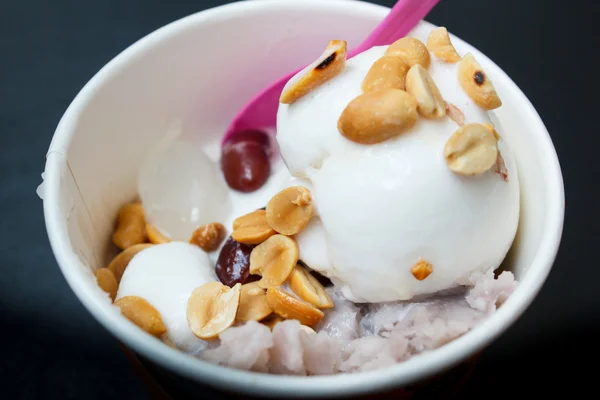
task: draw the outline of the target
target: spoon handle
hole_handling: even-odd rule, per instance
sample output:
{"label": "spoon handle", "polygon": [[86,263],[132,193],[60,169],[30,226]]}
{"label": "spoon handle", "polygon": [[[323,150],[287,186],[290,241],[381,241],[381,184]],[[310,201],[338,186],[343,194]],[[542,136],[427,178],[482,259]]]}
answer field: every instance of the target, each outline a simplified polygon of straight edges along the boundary
{"label": "spoon handle", "polygon": [[[398,0],[386,17],[359,46],[348,52],[348,59],[374,46],[388,45],[404,36],[419,23],[440,0]],[[235,133],[248,129],[262,129],[276,126],[276,117],[280,94],[288,80],[303,68],[298,69],[273,82],[261,92],[256,94],[240,111],[230,124],[223,137],[222,144],[226,143]]]}
{"label": "spoon handle", "polygon": [[371,33],[361,44],[349,52],[349,58],[362,52],[374,46],[388,45],[392,42],[404,36],[421,21],[440,0],[398,0],[386,17]]}

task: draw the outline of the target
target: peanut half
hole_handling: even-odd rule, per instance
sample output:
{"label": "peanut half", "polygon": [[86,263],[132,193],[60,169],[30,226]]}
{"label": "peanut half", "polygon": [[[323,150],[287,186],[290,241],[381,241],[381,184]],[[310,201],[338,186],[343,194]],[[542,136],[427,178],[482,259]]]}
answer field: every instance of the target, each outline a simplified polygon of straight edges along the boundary
{"label": "peanut half", "polygon": [[483,173],[493,167],[497,160],[498,150],[496,137],[489,128],[481,124],[467,124],[458,129],[450,138],[447,142],[444,149],[444,155],[449,169],[455,173],[462,175],[474,175]]}
{"label": "peanut half", "polygon": [[474,57],[471,53],[467,53],[459,63],[458,72],[458,76],[459,84],[465,92],[477,105],[486,110],[491,110],[500,107],[502,103],[492,83]]}
{"label": "peanut half", "polygon": [[236,317],[236,320],[241,321],[247,321],[251,320],[260,321],[272,314],[272,310],[268,305],[266,299],[266,291],[259,286],[257,282],[253,282],[242,285],[240,295],[240,302]]}
{"label": "peanut half", "polygon": [[267,288],[267,302],[270,308],[277,314],[286,319],[296,319],[303,325],[311,327],[315,326],[324,316],[323,312],[308,303],[298,299],[278,288],[274,287]]}
{"label": "peanut half", "polygon": [[286,236],[277,234],[271,237],[253,249],[250,256],[250,274],[262,275],[262,279],[257,283],[264,288],[281,285],[287,280],[298,261],[299,253],[298,247],[296,243],[293,239]]}
{"label": "peanut half", "polygon": [[309,190],[302,186],[294,186],[284,189],[271,198],[266,207],[266,220],[269,226],[279,233],[290,236],[298,233],[306,227],[313,215],[313,204],[311,194]]}
{"label": "peanut half", "polygon": [[207,252],[215,251],[225,238],[226,234],[225,228],[221,223],[213,222],[202,226],[196,229],[193,233],[189,241],[190,244],[194,244]]}
{"label": "peanut half", "polygon": [[405,78],[409,68],[408,64],[401,57],[389,56],[384,56],[373,63],[363,81],[362,88],[363,92],[367,92],[371,91],[391,88],[405,90]]}
{"label": "peanut half", "polygon": [[113,243],[119,248],[123,250],[136,244],[144,243],[146,240],[145,220],[143,207],[139,202],[124,205],[119,211],[117,228],[113,234],[112,239]]}
{"label": "peanut half", "polygon": [[114,304],[120,308],[122,314],[132,322],[151,335],[158,337],[165,333],[167,329],[159,312],[146,300],[137,296],[126,296],[115,301]]}
{"label": "peanut half", "polygon": [[235,320],[239,305],[241,284],[238,283],[231,288],[219,282],[209,282],[195,289],[190,296],[188,303],[186,312],[188,324],[193,334],[201,339],[206,340],[214,339],[222,332],[231,326]]}
{"label": "peanut half", "polygon": [[400,135],[404,132],[413,127],[417,120],[417,102],[414,97],[402,90],[396,89],[384,89],[361,94],[350,102],[343,111],[338,121],[338,129],[343,136],[354,142],[362,144],[376,144]]}
{"label": "peanut half", "polygon": [[120,282],[123,274],[129,263],[138,253],[154,245],[146,242],[142,244],[137,244],[127,248],[115,256],[111,262],[109,263],[108,267],[113,273],[117,281]]}
{"label": "peanut half", "polygon": [[118,283],[113,272],[107,268],[101,268],[96,270],[95,274],[98,284],[101,289],[109,294],[113,302],[117,294],[118,288]]}
{"label": "peanut half", "polygon": [[386,56],[397,56],[402,57],[409,67],[411,67],[416,64],[419,64],[426,69],[430,66],[430,55],[426,46],[420,41],[412,37],[405,37],[396,41],[389,46],[385,53]]}
{"label": "peanut half", "polygon": [[316,307],[323,309],[328,308],[332,308],[334,305],[333,301],[319,281],[300,265],[296,265],[290,277],[289,285],[293,292],[302,299]]}
{"label": "peanut half", "polygon": [[146,223],[146,231],[147,237],[150,243],[155,244],[160,244],[167,243],[171,241],[172,240],[165,235],[157,228],[153,225],[149,223]]}
{"label": "peanut half", "polygon": [[432,30],[429,35],[427,41],[427,48],[439,59],[446,62],[453,63],[460,61],[462,59],[451,43],[450,37],[446,28],[444,27],[439,27]]}
{"label": "peanut half", "polygon": [[330,41],[324,53],[314,62],[288,81],[284,88],[280,97],[280,102],[284,104],[291,104],[298,100],[313,90],[341,73],[344,69],[346,60],[347,46],[346,41],[339,40]]}
{"label": "peanut half", "polygon": [[246,244],[260,244],[276,233],[274,229],[267,223],[267,212],[264,210],[257,210],[237,218],[233,221],[233,227],[232,238],[238,242]]}
{"label": "peanut half", "polygon": [[428,277],[433,271],[432,265],[426,261],[424,260],[420,260],[411,268],[411,272],[416,279],[420,281],[421,281]]}
{"label": "peanut half", "polygon": [[414,97],[418,103],[417,110],[421,115],[427,118],[434,119],[443,118],[446,114],[445,103],[437,86],[426,69],[419,64],[415,64],[408,72],[406,78],[406,91]]}

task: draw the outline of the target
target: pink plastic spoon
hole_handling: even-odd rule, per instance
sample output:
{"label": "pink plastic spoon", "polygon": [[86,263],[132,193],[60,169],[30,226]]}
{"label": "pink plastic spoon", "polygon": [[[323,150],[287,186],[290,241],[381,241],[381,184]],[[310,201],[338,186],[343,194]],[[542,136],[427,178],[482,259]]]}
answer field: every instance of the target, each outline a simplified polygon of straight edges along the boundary
{"label": "pink plastic spoon", "polygon": [[[347,58],[350,58],[374,46],[387,45],[404,36],[424,18],[440,0],[399,0],[387,16],[360,45],[348,53]],[[249,130],[260,130],[276,126],[276,116],[280,95],[287,81],[303,68],[301,68],[274,82],[249,101],[240,111],[230,124],[224,135],[222,145],[228,141],[237,134]]]}

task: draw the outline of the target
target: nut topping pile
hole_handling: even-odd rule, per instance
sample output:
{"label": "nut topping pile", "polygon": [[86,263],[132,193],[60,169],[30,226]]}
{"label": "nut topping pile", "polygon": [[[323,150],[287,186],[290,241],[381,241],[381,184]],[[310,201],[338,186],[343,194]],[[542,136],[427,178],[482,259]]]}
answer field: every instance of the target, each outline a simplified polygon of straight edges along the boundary
{"label": "nut topping pile", "polygon": [[[481,109],[490,110],[500,107],[502,103],[496,92],[492,83],[472,54],[468,53],[461,57],[452,44],[446,27],[438,27],[431,31],[426,45],[414,37],[404,37],[394,42],[386,49],[385,54],[373,63],[362,82],[362,93],[348,103],[338,119],[338,131],[348,140],[365,145],[377,144],[396,137],[410,130],[417,123],[418,115],[427,119],[440,119],[447,116],[460,127],[448,141],[443,153],[449,169],[458,175],[476,175],[484,173],[493,167],[503,179],[507,179],[506,170],[495,142],[485,140],[483,136],[476,141],[464,133],[465,117],[458,107],[446,102],[428,71],[431,61],[430,52],[438,59],[446,63],[458,63],[458,83],[463,90]],[[288,84],[280,99],[281,103],[290,104],[344,71],[346,52],[346,42],[333,40],[319,59]],[[490,157],[494,157],[494,162],[489,162]],[[322,71],[318,65],[325,65]],[[475,129],[472,125],[467,131]]]}
{"label": "nut topping pile", "polygon": [[[142,204],[137,200],[121,207],[118,213],[116,229],[112,236],[113,244],[121,250],[110,262],[107,267],[96,270],[95,275],[99,287],[109,295],[110,299],[114,301],[114,305],[119,307],[122,314],[145,331],[155,336],[160,337],[166,332],[166,328],[158,311],[147,300],[137,296],[126,296],[115,301],[121,279],[128,265],[135,256],[142,251],[152,246],[170,242],[172,240],[146,220]],[[225,227],[221,224],[216,222],[199,227],[192,235],[189,242],[201,248],[205,251],[214,251],[219,247],[225,238]]]}
{"label": "nut topping pile", "polygon": [[[221,248],[215,270],[220,281],[209,282],[196,288],[190,295],[186,312],[188,324],[193,334],[203,340],[213,340],[222,332],[236,323],[265,320],[265,324],[272,327],[278,322],[287,319],[297,319],[308,329],[318,323],[324,315],[321,310],[333,307],[333,302],[322,284],[299,260],[299,249],[293,236],[306,227],[313,216],[313,205],[310,191],[302,186],[292,186],[281,191],[271,198],[265,209],[260,209],[238,217],[233,221],[232,234],[221,246],[227,231],[222,224],[215,222],[200,227],[193,232],[189,242],[208,252]],[[113,237],[114,244],[123,250],[113,258],[107,267],[96,270],[97,283],[113,301],[116,297],[120,281],[129,263],[139,252],[152,246],[170,242],[169,238],[145,219],[141,203],[133,202],[123,206],[119,212],[117,228]],[[123,315],[148,333],[162,338],[167,330],[158,311],[145,299],[135,296],[126,296],[113,303],[120,308]]]}
{"label": "nut topping pile", "polygon": [[[232,236],[223,247],[219,260],[236,248],[235,243],[250,247],[249,257],[242,263],[245,270],[238,279],[230,280],[226,273],[218,275],[222,282],[211,282],[196,289],[190,298],[187,311],[187,318],[193,333],[200,338],[206,340],[212,339],[236,322],[262,321],[271,328],[277,323],[286,319],[296,319],[309,328],[316,325],[324,316],[321,310],[333,307],[333,302],[323,286],[299,261],[298,247],[293,236],[302,230],[313,216],[312,198],[309,190],[301,186],[293,186],[280,191],[269,201],[265,210],[257,210],[234,219]],[[257,281],[250,278],[257,277]]]}
{"label": "nut topping pile", "polygon": [[[422,118],[439,119],[448,116],[461,127],[449,140],[444,151],[447,164],[450,170],[461,175],[475,175],[484,173],[495,165],[498,152],[496,141],[468,140],[464,133],[464,114],[455,106],[444,101],[439,89],[427,70],[430,64],[430,51],[440,60],[450,63],[460,62],[458,70],[458,80],[465,93],[479,106],[487,110],[499,107],[501,103],[489,79],[470,53],[461,58],[451,43],[447,30],[441,27],[432,30],[427,41],[427,46],[415,38],[409,37],[402,38],[390,45],[383,56],[372,65],[363,82],[363,93],[350,102],[339,117],[338,129],[345,138],[360,144],[376,144],[398,136],[412,128],[417,122],[417,112]],[[494,157],[494,162],[489,162],[490,157]]]}

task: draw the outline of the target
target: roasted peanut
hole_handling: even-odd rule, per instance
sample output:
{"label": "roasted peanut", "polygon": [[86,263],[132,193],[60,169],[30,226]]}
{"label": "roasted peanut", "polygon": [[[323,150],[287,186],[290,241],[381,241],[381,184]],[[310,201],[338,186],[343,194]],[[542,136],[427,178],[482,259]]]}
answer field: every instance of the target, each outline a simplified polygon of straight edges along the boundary
{"label": "roasted peanut", "polygon": [[427,71],[419,64],[415,64],[408,72],[406,78],[406,91],[416,99],[418,105],[417,110],[421,115],[427,118],[435,119],[444,117],[446,113],[445,108],[445,103],[437,86]]}
{"label": "roasted peanut", "polygon": [[260,244],[277,232],[267,223],[267,212],[264,210],[257,210],[237,218],[233,221],[233,229],[232,238],[240,243],[249,244]]}
{"label": "roasted peanut", "polygon": [[118,283],[113,273],[110,269],[106,268],[101,268],[96,270],[95,274],[99,287],[104,291],[109,294],[113,302],[117,294],[118,288]]}
{"label": "roasted peanut", "polygon": [[272,312],[266,301],[266,291],[259,286],[257,282],[253,282],[242,285],[240,295],[240,303],[235,320],[242,321],[247,321],[251,320],[260,321],[269,316]]}
{"label": "roasted peanut", "polygon": [[449,169],[455,173],[463,175],[474,175],[483,173],[490,169],[496,163],[498,151],[496,138],[492,132],[488,128],[481,124],[467,124],[457,130],[450,138],[447,142],[444,149],[444,155]]}
{"label": "roasted peanut", "polygon": [[374,63],[370,68],[363,82],[362,87],[363,92],[385,89],[405,89],[405,78],[408,71],[409,67],[402,57],[388,56],[383,56]]}
{"label": "roasted peanut", "polygon": [[219,282],[209,282],[193,290],[189,298],[186,313],[189,326],[193,334],[201,339],[206,340],[214,339],[222,332],[231,326],[234,322],[239,307],[241,286],[238,282],[232,289]]}
{"label": "roasted peanut", "polygon": [[137,296],[126,296],[115,301],[114,304],[120,308],[122,314],[132,322],[151,335],[158,337],[165,333],[167,329],[160,314],[149,302],[142,298]]}
{"label": "roasted peanut", "polygon": [[114,257],[112,261],[109,263],[108,267],[113,273],[117,281],[120,282],[123,274],[129,263],[138,253],[154,245],[150,243],[144,243],[142,244],[137,244],[127,248]]}
{"label": "roasted peanut", "polygon": [[424,260],[419,260],[411,269],[411,271],[413,275],[417,280],[421,281],[428,277],[431,273],[432,273],[433,269],[431,264]]}
{"label": "roasted peanut", "polygon": [[385,53],[386,56],[397,56],[402,57],[409,67],[411,67],[416,64],[420,64],[423,68],[427,69],[430,64],[430,55],[426,46],[420,40],[410,37],[405,37],[396,41],[389,46]]}
{"label": "roasted peanut", "polygon": [[417,102],[414,97],[404,91],[397,89],[385,89],[361,94],[350,102],[343,111],[338,121],[338,129],[343,136],[354,142],[362,144],[376,144],[397,136],[413,127],[417,120]]}
{"label": "roasted peanut", "polygon": [[170,242],[172,240],[165,235],[157,228],[153,225],[149,223],[146,223],[146,234],[148,239],[150,243],[155,244],[161,244]]}
{"label": "roasted peanut", "polygon": [[266,207],[266,220],[269,226],[279,233],[290,236],[298,233],[306,227],[313,215],[313,206],[311,194],[309,190],[302,186],[294,186],[284,189],[271,198]]}
{"label": "roasted peanut", "polygon": [[131,203],[123,206],[120,210],[118,216],[118,223],[117,228],[113,234],[112,239],[113,243],[119,248],[123,250],[136,244],[144,243],[146,240],[146,235],[144,211],[143,206],[139,203]]}
{"label": "roasted peanut", "polygon": [[225,227],[219,223],[214,222],[202,226],[196,229],[193,233],[189,241],[190,244],[194,244],[207,252],[215,251],[224,239],[225,239],[226,233]]}
{"label": "roasted peanut", "polygon": [[297,244],[293,239],[286,236],[277,234],[271,237],[253,249],[250,258],[250,273],[261,275],[262,279],[258,283],[261,287],[265,288],[282,284],[287,280],[298,260],[299,253]]}
{"label": "roasted peanut", "polygon": [[325,51],[317,60],[300,72],[287,83],[284,88],[280,97],[280,102],[284,104],[289,104],[293,103],[307,94],[311,91],[338,75],[344,70],[346,58],[347,46],[346,41],[339,40],[330,41]]}
{"label": "roasted peanut", "polygon": [[294,297],[279,288],[273,287],[267,288],[267,302],[270,308],[277,314],[286,319],[296,319],[302,324],[311,327],[315,326],[324,316],[323,312],[308,303]]}
{"label": "roasted peanut", "polygon": [[452,44],[447,29],[444,27],[439,27],[432,30],[427,40],[427,48],[438,58],[446,62],[454,63],[460,60],[461,58]]}
{"label": "roasted peanut", "polygon": [[446,113],[450,119],[457,123],[459,126],[463,126],[465,117],[461,110],[452,104],[446,102],[445,109],[446,107]]}
{"label": "roasted peanut", "polygon": [[458,74],[459,84],[465,92],[477,105],[486,110],[491,110],[500,107],[502,103],[491,81],[471,53],[467,53],[459,63]]}
{"label": "roasted peanut", "polygon": [[324,309],[325,308],[332,308],[334,305],[333,301],[319,281],[300,265],[296,265],[290,277],[289,284],[291,289],[297,296],[318,308]]}

